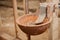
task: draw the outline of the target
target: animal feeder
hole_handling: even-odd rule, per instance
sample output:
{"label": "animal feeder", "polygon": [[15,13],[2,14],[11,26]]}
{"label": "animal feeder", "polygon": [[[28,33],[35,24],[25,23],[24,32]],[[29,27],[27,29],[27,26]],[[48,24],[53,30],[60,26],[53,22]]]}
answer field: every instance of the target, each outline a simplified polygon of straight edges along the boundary
{"label": "animal feeder", "polygon": [[[30,14],[26,14],[28,15],[23,15],[23,16],[18,18],[17,21],[17,23],[20,29],[24,32],[30,36],[31,35],[36,35],[41,34],[47,30],[47,29],[50,25],[52,19],[50,17],[50,19],[46,17],[43,21],[44,22],[39,23],[35,24],[37,23],[33,24],[29,24],[30,22],[34,22],[33,23],[37,20],[38,16]],[[28,40],[30,40],[29,38]]]}
{"label": "animal feeder", "polygon": [[[28,10],[26,9],[26,7],[28,8],[27,2],[29,2],[27,0],[24,2],[25,3],[25,6],[24,7],[25,7],[25,13],[27,13],[26,15],[21,16],[16,20],[17,24],[21,30],[23,31],[24,33],[26,33],[28,37],[28,40],[32,40],[30,39],[30,35],[38,35],[44,33],[49,27],[52,20],[52,17],[48,17],[48,15],[47,14],[50,14],[48,12],[49,11],[49,7],[48,6],[46,7],[47,10],[46,10],[46,14],[42,22],[38,22],[36,23],[36,20],[38,21],[37,19],[39,18],[39,15],[38,16],[36,15],[37,14],[37,12],[35,14],[28,14]],[[27,2],[26,1],[27,1]],[[39,10],[40,11],[40,10]]]}
{"label": "animal feeder", "polygon": [[36,15],[28,14],[27,15],[23,15],[23,16],[17,19],[17,23],[20,28],[21,28],[21,30],[27,34],[32,35],[36,35],[41,34],[46,31],[46,30],[50,25],[52,19],[50,19],[46,17],[43,22],[39,23],[32,24],[28,24],[32,22],[34,23],[38,17]]}

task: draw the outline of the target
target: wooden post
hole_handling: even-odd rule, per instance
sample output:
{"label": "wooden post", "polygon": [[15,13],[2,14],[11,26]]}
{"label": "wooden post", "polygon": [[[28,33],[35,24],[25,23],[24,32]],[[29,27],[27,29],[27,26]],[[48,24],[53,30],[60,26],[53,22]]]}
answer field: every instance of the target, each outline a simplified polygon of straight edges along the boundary
{"label": "wooden post", "polygon": [[16,35],[16,39],[18,37],[17,34],[17,27],[16,23],[17,13],[17,0],[13,0],[13,9],[14,21],[15,27]]}
{"label": "wooden post", "polygon": [[57,11],[58,11],[56,7],[54,14],[53,12],[53,18],[52,16],[53,19],[51,25],[49,29],[49,40],[58,40],[58,18]]}
{"label": "wooden post", "polygon": [[17,39],[21,40],[18,36],[17,25],[16,20],[18,16],[17,13],[18,15],[17,8],[17,0],[13,0],[13,9],[14,21],[15,26],[16,38]]}
{"label": "wooden post", "polygon": [[24,13],[27,14],[29,13],[29,9],[28,11],[29,7],[28,3],[29,5],[28,0],[24,0],[23,2],[24,8]]}
{"label": "wooden post", "polygon": [[27,40],[31,40],[31,35],[27,34]]}
{"label": "wooden post", "polygon": [[[49,37],[49,40],[52,40],[52,27],[50,26],[50,28],[48,29],[48,37]],[[47,13],[48,13],[48,17],[50,17],[51,16],[52,17],[53,14],[51,14],[52,12],[50,11],[50,6],[49,6],[50,4],[48,5],[47,9],[48,10]],[[50,14],[51,14],[51,15]]]}
{"label": "wooden post", "polygon": [[[58,40],[58,14],[57,16],[58,12],[57,14],[58,10],[56,7],[55,11],[56,10],[53,14],[53,18],[52,16],[53,19],[50,27],[48,31],[49,35],[49,40]],[[48,4],[49,3],[55,3],[57,6],[59,1],[57,0],[56,0],[46,0]]]}
{"label": "wooden post", "polygon": [[58,19],[56,15],[56,12],[53,17],[53,20],[49,29],[49,40],[58,40]]}

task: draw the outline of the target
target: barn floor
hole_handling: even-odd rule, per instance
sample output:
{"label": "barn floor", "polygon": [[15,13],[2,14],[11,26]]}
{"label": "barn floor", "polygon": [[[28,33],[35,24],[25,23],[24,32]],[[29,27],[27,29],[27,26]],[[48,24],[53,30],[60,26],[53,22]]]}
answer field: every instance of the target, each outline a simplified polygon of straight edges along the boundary
{"label": "barn floor", "polygon": [[[0,27],[0,33],[2,36],[2,33],[6,33],[14,37],[15,37],[15,31],[14,27],[15,29],[14,24],[14,23],[13,19],[14,21],[13,16],[13,9],[12,8],[8,8],[0,6],[0,20],[3,20],[1,21],[0,22],[1,26]],[[48,40],[48,30],[45,31],[47,32],[42,33],[44,34],[33,36],[31,36],[31,40]],[[18,33],[18,37],[22,39],[23,40],[27,40],[27,38],[26,34],[22,32],[19,28],[20,27],[17,27]],[[18,12],[18,15],[23,15],[23,13],[22,12]],[[59,19],[59,23],[60,23],[60,17]],[[1,23],[2,23],[2,24],[1,25]],[[60,26],[60,25],[59,25],[59,26]]]}

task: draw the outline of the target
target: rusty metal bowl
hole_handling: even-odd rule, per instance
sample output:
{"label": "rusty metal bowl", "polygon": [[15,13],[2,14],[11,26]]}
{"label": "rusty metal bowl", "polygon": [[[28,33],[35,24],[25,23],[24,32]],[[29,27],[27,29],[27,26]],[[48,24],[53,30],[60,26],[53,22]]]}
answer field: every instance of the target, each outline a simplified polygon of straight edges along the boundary
{"label": "rusty metal bowl", "polygon": [[18,18],[16,21],[20,29],[25,33],[31,35],[37,35],[41,34],[47,30],[47,27],[48,29],[52,20],[52,18],[46,18],[49,20],[45,21],[42,21],[44,22],[38,25],[28,25],[27,23],[31,22],[31,21],[35,22],[38,17],[38,16],[31,14],[26,14],[28,15],[24,15]]}

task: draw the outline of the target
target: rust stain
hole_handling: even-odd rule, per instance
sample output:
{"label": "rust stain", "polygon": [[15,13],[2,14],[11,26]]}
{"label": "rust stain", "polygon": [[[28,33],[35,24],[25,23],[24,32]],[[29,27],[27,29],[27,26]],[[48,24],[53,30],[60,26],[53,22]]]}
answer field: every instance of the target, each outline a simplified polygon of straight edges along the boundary
{"label": "rust stain", "polygon": [[38,17],[39,16],[32,15],[31,17],[30,15],[26,17],[22,17],[22,19],[20,19],[20,23],[24,25],[28,24],[32,22],[35,22]]}

